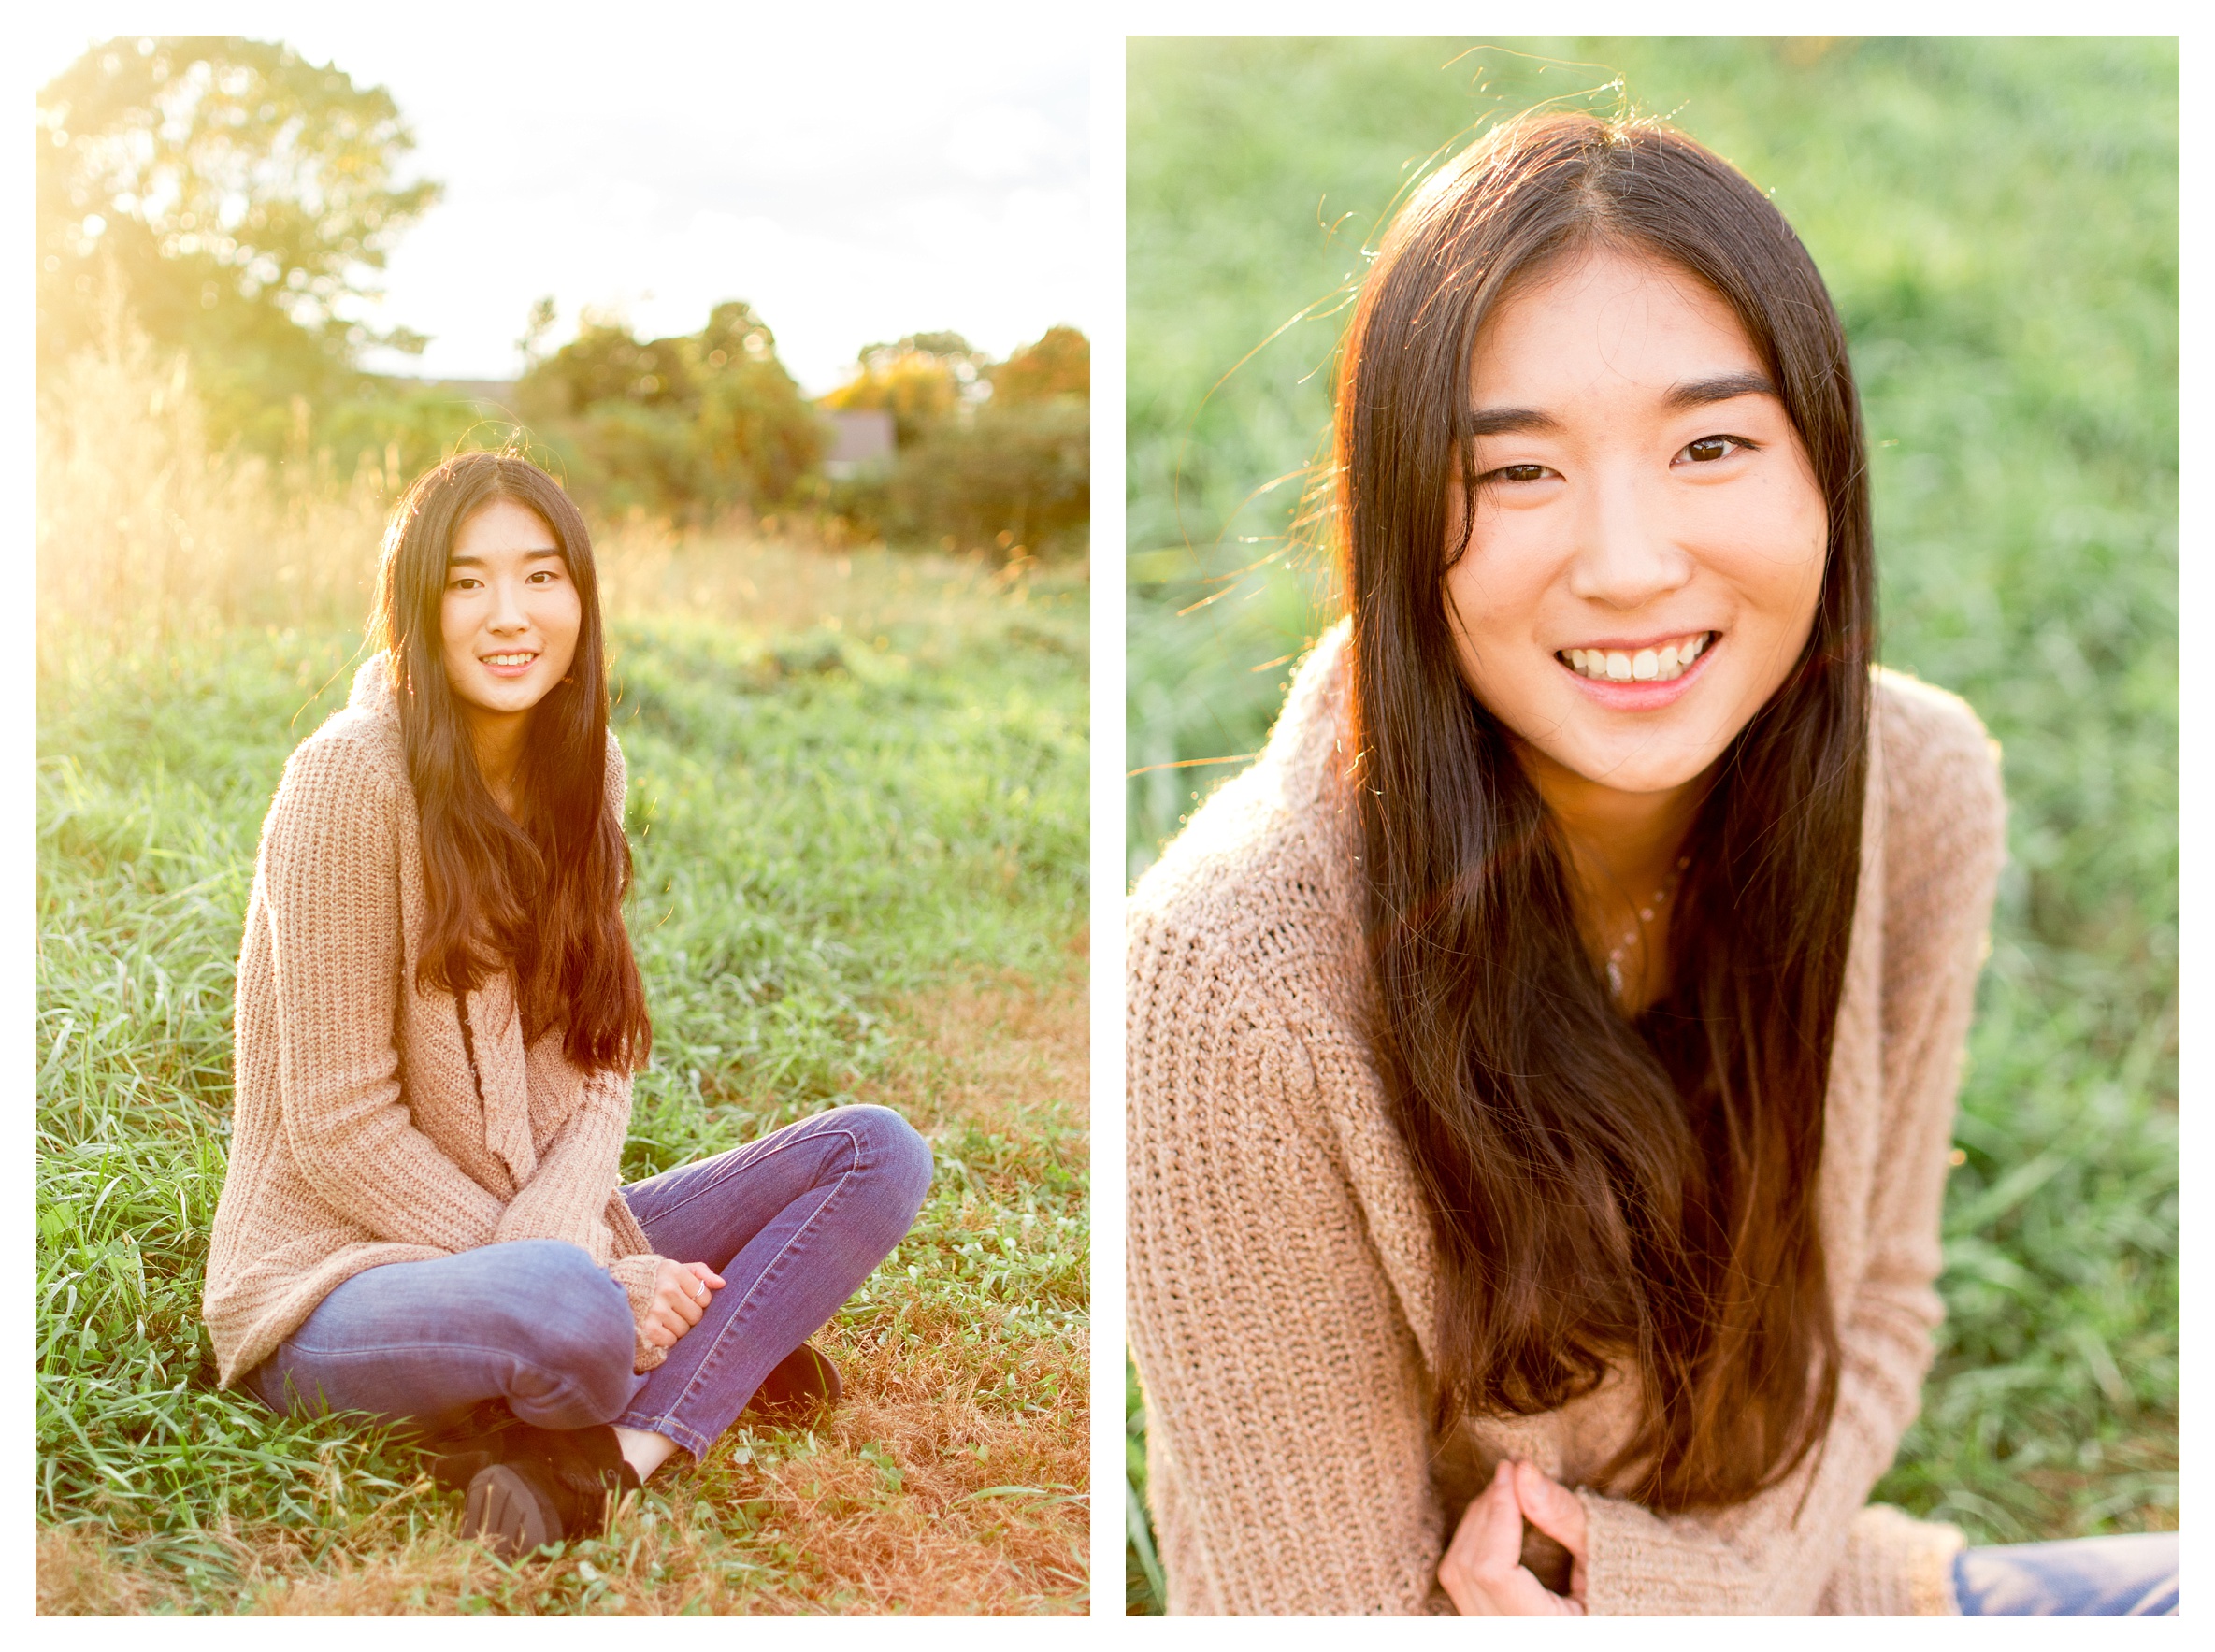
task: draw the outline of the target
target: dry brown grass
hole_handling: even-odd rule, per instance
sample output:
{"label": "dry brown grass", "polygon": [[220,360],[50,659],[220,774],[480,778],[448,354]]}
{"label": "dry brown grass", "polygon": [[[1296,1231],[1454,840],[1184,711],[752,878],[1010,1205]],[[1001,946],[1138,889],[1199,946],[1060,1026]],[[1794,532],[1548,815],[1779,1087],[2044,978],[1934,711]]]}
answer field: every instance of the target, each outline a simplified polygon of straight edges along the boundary
{"label": "dry brown grass", "polygon": [[[806,1430],[733,1430],[697,1473],[670,1473],[620,1512],[608,1536],[566,1555],[506,1566],[455,1533],[459,1501],[414,1488],[334,1531],[312,1533],[244,1527],[206,1536],[237,1578],[236,1609],[264,1614],[537,1613],[1024,1613],[1084,1611],[1088,1600],[1088,1355],[1082,1336],[1045,1340],[1018,1323],[942,1319],[927,1309],[900,1309],[892,1327],[834,1328],[821,1338],[846,1374],[846,1401]],[[1082,935],[1062,979],[1045,984],[1013,979],[958,985],[899,1006],[903,1056],[879,1094],[935,1137],[971,1129],[1002,1145],[981,1180],[1028,1179],[1049,1158],[1081,1169],[1085,1152],[1087,1026]],[[46,1528],[37,1539],[36,1602],[40,1614],[141,1613],[208,1608],[170,1566],[138,1568],[130,1551],[70,1528]],[[985,1228],[986,1185],[965,1199]],[[1048,1407],[1026,1406],[1051,1385],[1059,1398]]]}

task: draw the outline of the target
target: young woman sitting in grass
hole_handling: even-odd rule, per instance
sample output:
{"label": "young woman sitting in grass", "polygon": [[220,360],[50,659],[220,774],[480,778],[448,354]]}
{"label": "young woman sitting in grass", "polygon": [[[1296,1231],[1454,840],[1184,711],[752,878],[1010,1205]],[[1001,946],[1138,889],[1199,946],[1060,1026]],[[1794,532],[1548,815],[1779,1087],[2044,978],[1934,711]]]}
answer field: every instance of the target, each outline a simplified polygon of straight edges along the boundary
{"label": "young woman sitting in grass", "polygon": [[1130,1338],[1149,1403],[1149,1474],[1172,1611],[1489,1613],[2099,1613],[2175,1610],[2174,1535],[1963,1553],[1961,1533],[1866,1501],[1915,1412],[1938,1314],[1939,1219],[1957,1079],[2005,840],[1996,757],[1974,714],[1953,697],[1874,668],[1874,569],[1864,438],[1844,334],[1814,264],[1771,203],[1728,165],[1666,128],[1554,114],[1508,122],[1427,184],[1398,217],[1366,279],[1337,379],[1333,516],[1349,618],[1306,661],[1260,762],[1209,800],[1134,894],[1129,947]]}
{"label": "young woman sitting in grass", "polygon": [[439,1476],[467,1490],[464,1526],[505,1555],[603,1529],[609,1493],[638,1486],[681,1447],[698,1460],[746,1407],[835,1399],[836,1370],[806,1342],[910,1229],[932,1172],[928,1146],[897,1113],[876,1106],[833,1109],[712,1158],[619,1187],[634,1071],[648,1056],[652,1028],[620,907],[631,875],[621,751],[609,730],[605,649],[591,544],[582,516],[552,479],[518,457],[480,453],[454,457],[418,480],[395,510],[383,544],[374,635],[382,649],[357,674],[350,702],[294,753],[265,825],[237,978],[237,1106],[227,1179],[215,1219],[204,1306],[224,1385],[240,1385],[280,1411],[329,1408],[411,1420],[448,1444]]}

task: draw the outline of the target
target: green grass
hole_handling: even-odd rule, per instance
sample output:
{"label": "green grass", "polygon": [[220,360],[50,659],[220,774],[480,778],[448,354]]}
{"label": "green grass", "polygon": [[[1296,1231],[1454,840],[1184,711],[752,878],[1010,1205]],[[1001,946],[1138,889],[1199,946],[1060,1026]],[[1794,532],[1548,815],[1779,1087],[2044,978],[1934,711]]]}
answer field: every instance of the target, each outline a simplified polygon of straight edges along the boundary
{"label": "green grass", "polygon": [[51,1610],[1082,1610],[1085,1584],[1087,1188],[1082,1047],[1086,904],[1086,592],[1081,572],[990,581],[988,567],[846,558],[813,625],[769,627],[672,606],[612,625],[638,879],[629,916],[656,1027],[654,1066],[639,1078],[626,1174],[635,1177],[738,1143],[794,1116],[860,1099],[899,1105],[931,1137],[940,1167],[917,1228],[825,1333],[848,1375],[851,1402],[809,1431],[733,1432],[698,1475],[665,1477],[606,1539],[506,1568],[451,1538],[459,1501],[429,1488],[414,1454],[348,1420],[286,1424],[215,1386],[198,1299],[229,1125],[232,977],[260,822],[286,755],[345,697],[356,635],[241,630],[139,658],[55,645],[42,662],[38,701],[37,1487],[42,1607]]}
{"label": "green grass", "polygon": [[[1331,615],[1327,574],[1287,537],[1298,477],[1327,434],[1329,369],[1348,287],[1398,192],[1483,121],[1548,96],[1611,110],[1617,73],[1638,108],[1668,115],[1771,190],[1823,270],[1849,330],[1871,436],[1885,660],[1966,697],[2004,745],[2011,846],[1964,1085],[1947,1220],[1949,1319],[1920,1418],[1877,1493],[1992,1542],[2176,1525],[2178,1505],[2178,50],[2165,40],[1524,41],[1472,52],[1477,41],[1144,40],[1131,45],[1129,87],[1129,762],[1128,868],[1134,878],[1234,761],[1261,745],[1293,659]],[[1135,1548],[1129,1565],[1137,1610],[1156,1603]]]}

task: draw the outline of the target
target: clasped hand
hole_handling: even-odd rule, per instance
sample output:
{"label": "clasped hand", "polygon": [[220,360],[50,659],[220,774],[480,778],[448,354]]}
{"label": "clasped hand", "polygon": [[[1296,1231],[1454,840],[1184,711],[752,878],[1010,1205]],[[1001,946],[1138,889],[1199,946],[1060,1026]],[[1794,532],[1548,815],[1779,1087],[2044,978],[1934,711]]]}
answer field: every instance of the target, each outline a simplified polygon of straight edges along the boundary
{"label": "clasped hand", "polygon": [[[1576,1496],[1528,1462],[1501,1461],[1489,1487],[1467,1507],[1438,1569],[1439,1582],[1463,1616],[1582,1616],[1586,1611],[1587,1527],[1583,1506]],[[1525,1519],[1566,1548],[1572,1559],[1571,1587],[1566,1597],[1553,1593],[1520,1561]]]}
{"label": "clasped hand", "polygon": [[680,1263],[664,1260],[657,1271],[652,1302],[641,1332],[649,1344],[665,1349],[671,1346],[703,1317],[712,1292],[722,1288],[726,1282],[704,1262]]}

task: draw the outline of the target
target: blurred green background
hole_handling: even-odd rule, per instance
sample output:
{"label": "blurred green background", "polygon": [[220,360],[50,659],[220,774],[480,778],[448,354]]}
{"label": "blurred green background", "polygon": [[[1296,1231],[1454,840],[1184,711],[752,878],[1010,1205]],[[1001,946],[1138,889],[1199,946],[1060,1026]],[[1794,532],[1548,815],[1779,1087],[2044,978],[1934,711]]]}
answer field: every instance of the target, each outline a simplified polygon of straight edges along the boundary
{"label": "blurred green background", "polygon": [[[1294,663],[1333,614],[1329,569],[1295,520],[1304,477],[1328,436],[1330,367],[1363,257],[1402,191],[1490,121],[1539,102],[1663,114],[1768,188],[1823,270],[1848,329],[1871,437],[1884,661],[1964,696],[2004,747],[2011,845],[1970,1055],[1947,1214],[1949,1319],[1922,1412],[1877,1495],[1996,1542],[2177,1525],[2178,50],[2173,39],[1394,40],[1133,40],[1128,76],[1128,871],[1135,879],[1200,801],[1262,744]],[[1129,1606],[1159,1610],[1159,1569],[1143,1519],[1143,1405],[1131,1386]]]}

